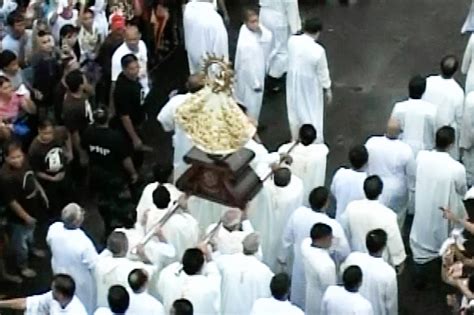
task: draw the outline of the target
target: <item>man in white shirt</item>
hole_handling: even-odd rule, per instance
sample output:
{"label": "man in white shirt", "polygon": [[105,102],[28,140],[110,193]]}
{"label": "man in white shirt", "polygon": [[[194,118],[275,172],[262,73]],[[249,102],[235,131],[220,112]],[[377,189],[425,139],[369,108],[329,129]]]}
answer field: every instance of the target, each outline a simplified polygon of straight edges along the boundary
{"label": "man in white shirt", "polygon": [[196,248],[191,248],[186,251],[183,256],[182,263],[177,262],[170,265],[163,269],[160,275],[158,285],[158,289],[164,305],[166,313],[170,311],[172,304],[176,299],[185,298],[189,300],[193,306],[195,315],[216,315],[220,314],[221,288],[221,277],[217,268],[216,263],[212,261],[212,257],[207,247],[201,245],[202,249]]}
{"label": "man in white shirt", "polygon": [[385,231],[381,229],[375,229],[368,233],[366,239],[366,245],[369,253],[355,252],[351,253],[341,267],[341,274],[349,266],[356,265],[360,267],[364,277],[362,285],[359,290],[360,294],[368,300],[372,305],[375,314],[382,315],[398,315],[398,300],[397,277],[394,268],[384,261],[382,255],[387,243],[387,235]]}
{"label": "man in white shirt", "polygon": [[464,105],[463,119],[460,134],[460,146],[462,162],[466,169],[467,183],[468,187],[474,186],[474,93],[469,93],[466,97]]}
{"label": "man in white shirt", "polygon": [[455,130],[451,127],[446,126],[439,129],[436,134],[436,150],[430,151],[421,151],[417,158],[415,213],[410,234],[410,246],[412,250],[414,260],[418,267],[417,278],[418,286],[423,287],[427,276],[424,271],[423,265],[439,257],[439,251],[443,243],[449,236],[452,228],[447,221],[443,219],[443,213],[440,208],[449,208],[459,218],[465,217],[465,211],[462,199],[467,190],[465,169],[463,165],[451,157],[448,153],[455,141]]}
{"label": "man in white shirt", "polygon": [[129,314],[128,310],[130,302],[130,297],[128,291],[123,286],[119,285],[115,285],[110,287],[107,295],[108,307],[100,307],[95,311],[94,315],[116,315]]}
{"label": "man in white shirt", "polygon": [[414,155],[409,145],[398,139],[401,130],[399,121],[395,119],[389,119],[387,126],[386,132],[384,136],[374,136],[369,138],[365,145],[369,153],[369,159],[367,171],[369,175],[378,175],[382,180],[384,184],[384,188],[380,200],[386,206],[394,211],[397,215],[399,225],[402,230],[404,223],[408,206],[409,191],[414,192],[415,176],[415,162]]}
{"label": "man in white shirt", "polygon": [[319,314],[323,294],[330,285],[336,285],[337,279],[336,266],[330,255],[329,250],[332,244],[332,230],[329,225],[322,223],[317,223],[312,228],[310,232],[310,237],[304,240],[301,246],[306,280],[306,285],[305,314]]}
{"label": "man in white shirt", "polygon": [[80,228],[84,219],[84,211],[78,204],[70,203],[62,210],[61,217],[62,222],[53,223],[49,228],[46,237],[46,241],[50,248],[52,254],[51,263],[53,274],[64,273],[71,275],[74,280],[76,287],[76,295],[84,305],[90,315],[96,307],[96,287],[93,275],[93,271],[98,258],[97,252],[91,240]]}
{"label": "man in white shirt", "polygon": [[313,125],[307,124],[303,124],[299,130],[299,142],[295,147],[295,142],[291,142],[283,145],[277,150],[281,154],[286,154],[292,147],[293,149],[289,154],[292,159],[292,162],[290,166],[291,171],[303,181],[304,189],[303,203],[307,206],[309,205],[308,200],[309,195],[312,190],[317,187],[323,186],[325,185],[327,157],[329,151],[328,147],[323,143],[315,143],[317,139],[317,132]]}
{"label": "man in white shirt", "polygon": [[317,42],[322,28],[322,23],[316,18],[312,18],[304,22],[304,34],[300,35],[293,35],[288,42],[288,71],[286,79],[287,107],[289,124],[292,137],[293,140],[297,140],[299,128],[304,124],[311,124],[316,128],[319,141],[324,142],[323,125],[324,109],[325,97],[328,104],[332,101],[331,83],[325,49]]}
{"label": "man in white shirt", "polygon": [[164,307],[161,303],[147,292],[147,289],[150,278],[150,276],[146,270],[142,269],[133,269],[128,276],[128,284],[131,290],[129,293],[130,297],[130,303],[126,314],[129,315],[165,315]]}
{"label": "man in white shirt", "polygon": [[326,291],[323,297],[320,315],[350,314],[357,315],[375,315],[371,303],[358,292],[363,282],[363,277],[362,270],[357,266],[349,266],[344,272],[342,276],[343,286],[330,286]]}
{"label": "man in white shirt", "polygon": [[304,189],[302,181],[296,176],[292,174],[288,168],[283,167],[276,170],[273,175],[273,180],[269,180],[263,183],[263,188],[249,206],[249,219],[252,223],[253,227],[259,232],[262,238],[263,262],[276,272],[278,267],[277,256],[281,249],[281,238],[274,236],[282,234],[289,218],[294,210],[302,206]]}
{"label": "man in white shirt", "polygon": [[263,26],[259,24],[259,17],[257,12],[252,9],[245,9],[244,14],[244,23],[240,29],[235,60],[235,78],[234,95],[237,101],[247,109],[247,114],[257,122],[259,121],[260,111],[262,106],[265,78],[267,67],[268,56],[267,56],[272,37],[271,32]]}
{"label": "man in white shirt", "polygon": [[107,307],[107,302],[106,298],[109,288],[114,285],[121,285],[128,288],[128,276],[131,271],[138,268],[146,269],[151,277],[158,270],[152,265],[147,265],[142,262],[129,260],[126,256],[128,249],[128,243],[126,235],[122,232],[114,231],[109,235],[107,242],[107,249],[101,253],[95,266],[94,273],[97,289],[97,307]]}
{"label": "man in white shirt", "polygon": [[279,79],[288,71],[288,40],[291,35],[296,33],[301,30],[301,21],[298,4],[298,0],[259,0],[260,10],[260,18],[263,25],[270,30],[273,35],[272,46],[272,53],[269,57],[269,67],[268,71],[269,77],[274,85],[272,87],[275,91],[279,91],[280,87],[276,83],[277,79]]}
{"label": "man in white shirt", "polygon": [[333,258],[337,264],[341,263],[347,256],[350,252],[348,241],[340,224],[335,220],[329,217],[326,213],[327,208],[329,204],[329,191],[324,187],[319,187],[310,192],[309,201],[311,208],[301,207],[295,210],[290,218],[283,234],[283,248],[278,259],[281,265],[285,266],[289,259],[286,257],[290,256],[289,250],[292,250],[294,258],[293,266],[286,267],[292,270],[291,296],[292,302],[301,308],[305,308],[305,290],[306,284],[301,247],[302,242],[310,235],[310,231],[314,224],[321,223],[327,224],[332,228],[333,240],[330,251]]}
{"label": "man in white shirt", "polygon": [[464,102],[464,91],[459,84],[453,77],[457,71],[459,64],[457,58],[452,55],[447,55],[441,61],[440,65],[441,75],[431,76],[426,79],[426,89],[422,99],[437,106],[437,126],[450,126],[454,128],[456,132],[456,141],[450,153],[455,159],[459,159],[459,133],[462,121]]}
{"label": "man in white shirt", "polygon": [[416,158],[416,156],[420,150],[431,150],[434,146],[434,141],[437,125],[436,121],[437,113],[437,106],[421,99],[426,89],[426,79],[418,75],[412,78],[409,83],[409,99],[395,104],[391,116],[392,117],[399,120],[403,132],[401,136],[401,140],[411,146]]}
{"label": "man in white shirt", "polygon": [[380,203],[378,199],[382,193],[383,189],[383,183],[378,175],[368,176],[364,183],[364,190],[366,199],[354,201],[350,203],[341,218],[341,223],[346,233],[353,251],[368,252],[365,245],[367,233],[375,229],[383,229],[388,235],[387,249],[384,253],[384,259],[393,266],[401,266],[406,258],[406,254],[400,231],[398,226],[396,214],[390,209]]}
{"label": "man in white shirt", "polygon": [[193,145],[190,139],[178,123],[176,125],[175,116],[176,110],[189,99],[192,95],[200,90],[204,87],[204,76],[198,73],[189,76],[186,85],[187,93],[183,94],[178,94],[170,98],[160,111],[157,117],[157,119],[160,123],[164,131],[174,133],[172,139],[174,149],[173,156],[173,164],[174,168],[173,181],[174,183],[180,177],[189,166],[189,165],[184,162],[183,157],[192,149]]}
{"label": "man in white shirt", "polygon": [[221,302],[221,314],[234,315],[249,314],[253,304],[257,299],[270,297],[269,285],[274,274],[270,269],[255,256],[259,248],[259,236],[255,232],[245,237],[242,243],[243,247],[243,252],[237,249],[232,253],[223,254],[216,258],[216,263],[222,277],[221,288],[222,295]]}
{"label": "man in white shirt", "polygon": [[[150,88],[149,84],[147,66],[148,57],[147,52],[147,48],[145,44],[141,39],[141,35],[136,25],[128,25],[125,31],[124,43],[117,48],[112,56],[111,73],[112,88],[111,89],[111,95],[113,95],[115,84],[119,75],[122,71],[121,59],[128,54],[132,54],[137,57],[140,71],[138,76],[144,92],[145,97],[148,93]],[[110,100],[114,100],[112,96]]]}
{"label": "man in white shirt", "polygon": [[0,301],[0,309],[5,308],[17,310],[24,310],[26,315],[47,314],[80,315],[87,315],[86,309],[81,302],[75,295],[75,284],[73,278],[66,274],[55,274],[52,279],[51,291],[43,294],[26,297]]}
{"label": "man in white shirt", "polygon": [[211,0],[199,0],[189,2],[185,5],[183,17],[184,35],[185,46],[187,53],[190,73],[194,74],[200,71],[203,65],[203,60],[207,54],[214,54],[218,57],[222,57],[228,61],[228,38],[227,31],[221,16],[216,12]]}
{"label": "man in white shirt", "polygon": [[333,177],[331,185],[331,192],[336,200],[336,220],[339,220],[341,216],[344,212],[347,206],[351,201],[363,199],[364,198],[363,183],[367,176],[366,170],[366,166],[368,162],[368,152],[365,146],[359,145],[350,149],[348,156],[351,166],[351,168],[342,167],[337,170]]}
{"label": "man in white shirt", "polygon": [[302,310],[294,305],[288,300],[290,288],[290,279],[288,275],[284,273],[280,273],[273,277],[270,283],[270,289],[272,296],[271,298],[261,298],[255,301],[253,305],[251,310],[250,315],[266,315],[270,314],[275,315],[303,315],[304,313]]}

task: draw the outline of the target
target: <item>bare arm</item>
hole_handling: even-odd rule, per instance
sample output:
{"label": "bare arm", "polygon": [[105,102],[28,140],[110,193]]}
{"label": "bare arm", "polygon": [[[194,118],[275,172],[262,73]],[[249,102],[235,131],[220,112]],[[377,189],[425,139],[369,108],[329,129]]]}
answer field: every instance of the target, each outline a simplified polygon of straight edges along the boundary
{"label": "bare arm", "polygon": [[126,171],[130,177],[132,183],[136,182],[138,176],[136,171],[132,160],[130,157],[126,157],[122,162],[122,164]]}
{"label": "bare arm", "polygon": [[136,132],[131,120],[129,116],[127,115],[125,116],[121,116],[121,121],[127,133],[133,142],[135,148],[139,146],[140,143],[141,145],[141,140]]}
{"label": "bare arm", "polygon": [[36,107],[33,101],[28,97],[23,97],[21,101],[21,108],[25,111],[30,114],[35,114],[36,112]]}
{"label": "bare arm", "polygon": [[25,310],[26,308],[26,298],[15,298],[17,299],[12,299],[1,301],[0,302],[0,308],[5,308],[17,310]]}
{"label": "bare arm", "polygon": [[36,220],[28,214],[24,208],[15,200],[12,200],[9,204],[10,208],[15,212],[15,214],[27,223],[34,223]]}

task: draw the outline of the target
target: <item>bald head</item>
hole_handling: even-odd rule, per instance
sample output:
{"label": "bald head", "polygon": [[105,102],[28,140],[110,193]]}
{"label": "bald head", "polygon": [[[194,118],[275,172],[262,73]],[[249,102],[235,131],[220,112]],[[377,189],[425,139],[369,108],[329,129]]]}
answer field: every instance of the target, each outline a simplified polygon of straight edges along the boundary
{"label": "bald head", "polygon": [[441,61],[440,65],[442,77],[448,79],[452,78],[454,74],[455,74],[457,70],[459,65],[458,61],[456,57],[452,55],[449,55],[444,57]]}
{"label": "bald head", "polygon": [[64,207],[61,213],[61,220],[66,228],[72,229],[80,227],[83,221],[84,215],[82,208],[77,204],[75,203],[70,203]]}
{"label": "bald head", "polygon": [[237,228],[240,224],[242,216],[242,213],[240,209],[235,208],[231,208],[224,213],[221,219],[222,223],[222,225],[226,228],[230,230],[233,230]]}
{"label": "bald head", "polygon": [[186,85],[189,92],[194,93],[200,90],[204,87],[205,81],[205,76],[202,74],[194,74],[189,76]]}
{"label": "bald head", "polygon": [[399,138],[398,137],[401,132],[401,128],[400,123],[397,119],[394,118],[390,118],[387,123],[386,134],[387,137],[393,139]]}

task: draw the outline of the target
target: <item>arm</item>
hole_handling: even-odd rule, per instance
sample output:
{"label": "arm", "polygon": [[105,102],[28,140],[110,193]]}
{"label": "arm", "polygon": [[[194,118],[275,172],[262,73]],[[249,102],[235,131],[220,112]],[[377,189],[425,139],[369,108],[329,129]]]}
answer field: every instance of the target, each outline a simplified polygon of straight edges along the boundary
{"label": "arm", "polygon": [[32,100],[29,97],[25,96],[21,98],[21,108],[26,112],[30,114],[35,114],[36,112],[36,107]]}
{"label": "arm", "polygon": [[137,148],[142,144],[142,140],[141,140],[136,132],[131,120],[129,116],[125,115],[120,117],[123,126],[129,136],[132,140],[134,147]]}
{"label": "arm", "polygon": [[397,315],[398,313],[398,290],[396,277],[395,274],[393,280],[388,282],[385,288],[385,290],[386,288],[384,300],[385,298],[386,314],[389,315]]}
{"label": "arm", "polygon": [[79,133],[76,129],[75,131],[71,132],[69,131],[68,133],[71,140],[72,146],[80,155],[80,159],[82,162],[82,164],[86,164],[87,158],[87,154],[83,149],[81,145],[81,141]]}
{"label": "arm", "polygon": [[287,20],[290,27],[291,33],[294,34],[301,30],[301,20],[299,12],[298,1],[296,0],[285,0],[284,2],[286,6],[286,8]]}
{"label": "arm", "polygon": [[316,72],[317,70],[317,75],[322,86],[327,99],[327,102],[330,103],[332,102],[331,80],[330,78],[327,59],[325,50],[324,52],[323,50],[323,54],[321,57],[320,62],[318,62]]}
{"label": "arm", "polygon": [[122,164],[124,168],[130,177],[132,183],[134,183],[137,181],[138,177],[137,173],[134,166],[132,159],[128,156],[122,162]]}
{"label": "arm", "polygon": [[30,216],[22,206],[14,199],[15,200],[10,201],[9,205],[10,207],[14,212],[14,213],[28,224],[34,224],[36,221],[36,219]]}
{"label": "arm", "polygon": [[398,227],[397,219],[394,213],[394,219],[392,223],[386,228],[388,236],[387,243],[387,249],[389,253],[391,262],[392,262],[393,266],[397,266],[402,265],[406,258],[406,254],[405,250],[400,231]]}
{"label": "arm", "polygon": [[223,14],[225,23],[227,24],[231,21],[230,20],[226,5],[225,0],[217,0],[218,6],[222,12]]}
{"label": "arm", "polygon": [[26,308],[26,298],[15,298],[17,299],[12,299],[0,301],[0,308],[5,308],[17,310],[25,310]]}
{"label": "arm", "polygon": [[467,74],[468,71],[472,60],[471,61],[471,57],[473,46],[473,42],[474,36],[473,38],[471,34],[470,40],[469,38],[468,44],[464,53],[461,69],[461,71],[463,74]]}

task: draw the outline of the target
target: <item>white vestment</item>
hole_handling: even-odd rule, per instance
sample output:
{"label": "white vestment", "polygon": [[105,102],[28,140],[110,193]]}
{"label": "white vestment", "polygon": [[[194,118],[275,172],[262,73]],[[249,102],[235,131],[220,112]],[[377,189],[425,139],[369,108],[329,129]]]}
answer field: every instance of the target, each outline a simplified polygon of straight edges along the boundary
{"label": "white vestment", "polygon": [[187,53],[190,73],[194,74],[200,71],[203,65],[203,59],[208,54],[214,54],[218,57],[223,57],[228,61],[228,38],[227,31],[221,16],[216,11],[212,3],[206,2],[198,2],[190,2],[185,5],[183,17],[183,21],[185,41],[185,46]]}
{"label": "white vestment", "polygon": [[450,126],[454,128],[456,132],[455,145],[449,153],[457,160],[459,156],[459,132],[462,120],[464,101],[464,91],[455,79],[446,79],[439,75],[436,76],[431,76],[426,79],[426,90],[422,98],[424,100],[437,106],[437,126]]}
{"label": "white vestment", "polygon": [[474,31],[474,1],[472,1],[468,15],[462,27],[461,32],[461,33],[472,32]]}
{"label": "white vestment", "polygon": [[271,77],[276,78],[280,78],[288,70],[288,51],[287,46],[290,35],[294,34],[301,29],[301,22],[298,5],[298,0],[259,0],[260,10],[260,20],[263,25],[270,30],[273,35],[272,42],[272,52],[269,57],[269,67],[268,72]]}
{"label": "white vestment", "polygon": [[347,267],[354,265],[358,266],[362,269],[363,278],[362,285],[359,289],[360,294],[366,298],[371,304],[375,314],[382,315],[398,315],[398,295],[397,276],[394,268],[387,263],[380,257],[374,257],[366,253],[358,252],[352,252],[347,258],[341,267],[341,275]]}
{"label": "white vestment", "polygon": [[436,105],[427,102],[419,99],[409,99],[406,101],[395,103],[391,116],[392,118],[396,118],[400,122],[400,126],[403,131],[401,135],[400,139],[411,147],[416,157],[416,156],[420,150],[428,150],[434,148],[435,139],[435,135],[437,128],[436,118],[437,116],[437,109]]}
{"label": "white vestment", "polygon": [[109,251],[105,250],[99,256],[94,269],[94,277],[96,282],[97,292],[97,307],[108,307],[107,296],[109,288],[114,285],[121,285],[129,289],[128,278],[129,273],[135,269],[142,269],[146,270],[151,280],[158,269],[152,265],[148,265],[139,261],[133,261],[125,257],[113,257]]}
{"label": "white vestment", "polygon": [[[148,210],[155,209],[156,207],[153,201],[153,193],[160,183],[154,182],[147,185],[143,190],[139,201],[136,208],[137,214],[137,222],[141,222],[143,218],[143,214]],[[173,184],[168,183],[164,183],[163,186],[167,189],[170,194],[170,199],[171,203],[176,202],[183,193],[177,189]]]}
{"label": "white vestment", "polygon": [[460,135],[460,147],[463,151],[462,161],[465,167],[467,176],[467,183],[468,187],[473,186],[474,182],[474,93],[470,93],[466,96],[463,115],[463,120]]}
{"label": "white vestment", "polygon": [[303,182],[296,176],[292,174],[290,182],[286,187],[277,187],[271,179],[264,183],[263,188],[249,205],[248,216],[253,226],[260,234],[263,253],[263,260],[274,272],[278,272],[278,266],[277,257],[282,245],[280,236],[284,231],[285,227],[292,212],[303,204]]}
{"label": "white vestment", "polygon": [[339,220],[340,217],[344,212],[347,206],[351,201],[363,199],[366,197],[363,190],[363,185],[368,173],[364,171],[357,171],[352,169],[341,167],[336,172],[333,177],[331,185],[331,192],[336,200],[336,220]]}
{"label": "white vestment", "polygon": [[195,315],[220,315],[221,294],[220,291],[221,281],[221,277],[214,261],[206,263],[201,273],[196,275],[187,275],[182,269],[183,265],[177,262],[168,266],[161,272],[158,285],[159,293],[162,299],[167,315],[171,308],[173,302],[177,299],[184,298],[188,300],[192,303]]}
{"label": "white vestment", "polygon": [[255,301],[255,302],[249,315],[304,315],[304,312],[299,308],[290,303],[287,299],[286,301],[281,301],[276,299],[272,297],[273,298],[262,298]]}
{"label": "white vestment", "polygon": [[272,39],[272,33],[264,27],[260,25],[260,32],[252,32],[244,23],[240,29],[234,65],[235,73],[234,95],[237,102],[245,106],[247,110],[247,114],[258,122],[263,99],[264,84],[266,73],[266,53]]}
{"label": "white vestment", "polygon": [[258,298],[266,298],[271,296],[270,287],[270,282],[274,274],[266,265],[261,262],[253,255],[245,255],[242,253],[227,255],[221,255],[216,259],[216,263],[222,277],[221,286],[221,314],[234,315],[249,314],[253,304]]}
{"label": "white vestment", "polygon": [[227,206],[214,202],[195,196],[191,196],[188,201],[188,209],[192,216],[196,219],[199,224],[199,228],[202,232],[210,225],[214,223],[219,221],[222,215],[228,210]]}
{"label": "white vestment", "polygon": [[369,301],[363,297],[360,293],[356,292],[350,292],[346,290],[341,286],[330,286],[326,291],[323,297],[322,305],[320,314],[323,315],[349,314],[354,315],[380,315],[375,313]]}
{"label": "white vestment", "polygon": [[84,305],[88,313],[92,314],[96,306],[96,290],[95,281],[93,275],[93,269],[98,258],[98,255],[92,242],[86,234],[80,229],[67,229],[62,222],[56,222],[49,227],[46,239],[52,254],[51,263],[53,274],[62,273],[68,274],[74,279],[76,287],[76,295]]}
{"label": "white vestment", "polygon": [[127,315],[145,315],[143,314],[152,315],[164,315],[166,314],[162,303],[148,293],[147,292],[135,293],[129,289],[130,302],[129,306],[126,312]]}
{"label": "white vestment", "polygon": [[410,235],[410,244],[415,262],[421,264],[428,262],[438,257],[441,246],[448,237],[451,229],[450,224],[447,220],[443,218],[443,213],[439,208],[449,208],[459,218],[465,217],[465,211],[462,200],[467,189],[466,184],[466,173],[463,165],[453,159],[448,153],[435,151],[421,151],[417,158],[416,186],[415,205],[415,213],[412,227]]}
{"label": "white vestment", "polygon": [[48,292],[43,294],[38,295],[30,296],[26,298],[26,307],[24,315],[86,315],[88,314],[84,306],[78,298],[74,296],[70,303],[64,308],[53,298],[52,290]]}
{"label": "white vestment", "polygon": [[341,217],[341,223],[349,240],[352,251],[367,252],[366,243],[366,239],[367,233],[375,229],[383,229],[387,234],[387,246],[384,252],[384,259],[392,265],[397,266],[406,260],[406,253],[400,231],[398,225],[396,213],[382,204],[377,200],[372,200],[364,199],[351,202],[347,207],[345,212]]}
{"label": "white vestment", "polygon": [[466,74],[465,91],[466,95],[474,90],[474,38],[472,34],[471,33],[467,46],[465,50],[461,68],[462,74]]}
{"label": "white vestment", "polygon": [[384,205],[396,212],[400,227],[402,227],[405,217],[408,204],[409,189],[414,192],[415,161],[414,156],[410,146],[398,139],[391,139],[385,136],[375,136],[368,139],[365,146],[369,154],[369,159],[367,171],[369,175],[377,175],[382,179],[383,185],[383,189],[382,194],[379,199]]}
{"label": "white vestment", "polygon": [[320,312],[322,298],[327,288],[331,285],[336,285],[337,279],[336,266],[327,249],[320,248],[312,246],[312,241],[310,238],[306,238],[301,245],[301,250],[303,259],[306,282],[305,314],[312,315],[318,315]]}
{"label": "white vestment", "polygon": [[292,36],[288,42],[288,71],[286,79],[287,107],[289,124],[291,133],[293,140],[298,139],[298,135],[301,125],[306,124],[311,124],[316,128],[318,137],[317,141],[321,143],[324,141],[323,125],[324,117],[324,96],[323,89],[330,89],[331,83],[325,49],[312,38],[305,34]]}
{"label": "white vestment", "polygon": [[[306,146],[302,144],[297,144],[290,154],[293,160],[290,167],[292,173],[302,179],[304,187],[303,205],[309,206],[309,202],[308,198],[311,191],[315,188],[320,186],[324,186],[325,182],[326,174],[327,157],[329,150],[325,144],[311,144]],[[279,154],[285,154],[294,144],[294,142],[282,145],[278,150]]]}
{"label": "white vestment", "polygon": [[185,171],[190,166],[184,162],[183,157],[192,149],[193,145],[190,139],[182,128],[175,121],[175,115],[177,108],[181,105],[193,94],[188,93],[186,94],[179,94],[174,96],[166,103],[158,114],[157,119],[161,124],[165,132],[174,132],[172,139],[174,149],[173,158],[173,164],[174,170],[173,178],[175,182]]}
{"label": "white vestment", "polygon": [[301,245],[304,239],[310,236],[310,231],[314,224],[319,223],[323,223],[329,225],[332,229],[333,237],[333,243],[330,251],[332,256],[337,264],[343,261],[350,252],[348,241],[340,224],[335,220],[331,218],[324,213],[316,212],[306,207],[300,207],[294,211],[290,218],[283,234],[283,249],[280,255],[280,260],[285,261],[288,254],[288,251],[291,247],[294,257],[294,261],[292,269],[291,294],[291,301],[299,307],[304,309],[305,303],[305,290],[306,284],[301,251]]}
{"label": "white vestment", "polygon": [[248,149],[254,152],[255,156],[250,163],[250,165],[259,178],[262,180],[271,172],[271,164],[280,162],[280,155],[275,152],[270,153],[265,146],[261,143],[251,138],[244,146],[244,148]]}

